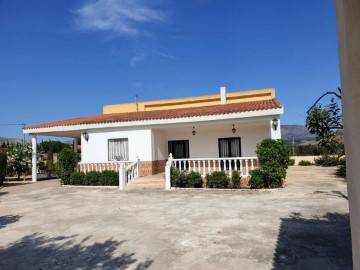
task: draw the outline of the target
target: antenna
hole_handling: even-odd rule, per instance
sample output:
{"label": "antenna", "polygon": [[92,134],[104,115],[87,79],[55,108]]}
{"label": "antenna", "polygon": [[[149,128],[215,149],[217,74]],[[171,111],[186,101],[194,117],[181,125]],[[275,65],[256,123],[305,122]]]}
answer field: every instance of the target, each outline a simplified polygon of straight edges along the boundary
{"label": "antenna", "polygon": [[138,98],[139,98],[141,97],[137,94],[135,94],[135,98],[136,108],[137,113],[138,111]]}

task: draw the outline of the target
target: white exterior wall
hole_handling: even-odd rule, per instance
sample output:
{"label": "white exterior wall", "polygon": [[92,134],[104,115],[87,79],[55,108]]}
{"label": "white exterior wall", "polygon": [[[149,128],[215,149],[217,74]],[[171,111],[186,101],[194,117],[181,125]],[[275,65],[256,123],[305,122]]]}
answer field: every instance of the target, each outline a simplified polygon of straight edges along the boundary
{"label": "white exterior wall", "polygon": [[190,158],[215,158],[219,157],[218,138],[241,137],[241,156],[248,157],[256,156],[255,152],[257,143],[266,138],[270,138],[271,136],[268,122],[265,123],[259,123],[252,125],[235,125],[236,131],[235,135],[231,130],[233,126],[231,124],[218,126],[217,125],[211,126],[201,126],[195,127],[196,135],[192,135],[192,127],[186,127],[179,129],[172,129],[167,131],[166,150],[167,148],[167,141],[172,140],[189,140],[189,144]]}
{"label": "white exterior wall", "polygon": [[152,133],[150,128],[145,129],[133,128],[117,128],[115,129],[87,130],[86,132],[89,134],[89,139],[87,143],[83,137],[81,137],[82,153],[82,162],[91,163],[99,163],[108,161],[108,139],[128,138],[129,148],[129,161],[135,161],[137,156],[143,161],[152,161],[152,151],[151,147],[152,143]]}
{"label": "white exterior wall", "polygon": [[168,156],[168,148],[166,131],[161,129],[153,129],[152,132],[152,147],[153,151],[152,156],[152,160],[167,160]]}

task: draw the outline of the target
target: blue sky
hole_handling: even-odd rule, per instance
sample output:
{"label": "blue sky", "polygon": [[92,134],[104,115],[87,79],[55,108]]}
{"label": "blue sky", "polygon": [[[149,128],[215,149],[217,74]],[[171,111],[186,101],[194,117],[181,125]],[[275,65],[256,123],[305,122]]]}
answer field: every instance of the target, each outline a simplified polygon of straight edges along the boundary
{"label": "blue sky", "polygon": [[[159,0],[39,0],[35,1],[21,0],[0,0],[0,91],[1,95],[0,124],[24,122],[28,125],[62,119],[101,113],[103,104],[134,102],[134,94],[140,94],[140,100],[152,100],[218,93],[220,86],[226,86],[229,92],[262,88],[275,87],[277,98],[286,106],[282,124],[304,124],[305,112],[325,90],[336,90],[340,83],[339,75],[335,8],[334,1],[324,0],[273,1],[263,0],[254,1],[236,0],[195,0],[191,1]],[[0,137],[22,137],[19,127],[0,126]]]}

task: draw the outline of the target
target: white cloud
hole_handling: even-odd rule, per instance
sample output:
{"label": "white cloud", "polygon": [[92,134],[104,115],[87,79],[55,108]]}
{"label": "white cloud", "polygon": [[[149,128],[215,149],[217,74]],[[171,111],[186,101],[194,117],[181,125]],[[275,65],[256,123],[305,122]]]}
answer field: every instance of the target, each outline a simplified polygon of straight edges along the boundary
{"label": "white cloud", "polygon": [[143,0],[92,0],[90,1],[86,1],[76,12],[77,16],[76,23],[79,29],[89,31],[106,31],[129,36],[137,36],[141,31],[141,24],[145,23],[160,22],[164,21],[166,17],[165,13],[147,6]]}
{"label": "white cloud", "polygon": [[145,62],[150,58],[160,58],[172,60],[176,60],[176,57],[173,56],[168,54],[163,53],[155,49],[155,50],[135,50],[133,56],[130,61],[130,66],[133,68],[139,64]]}

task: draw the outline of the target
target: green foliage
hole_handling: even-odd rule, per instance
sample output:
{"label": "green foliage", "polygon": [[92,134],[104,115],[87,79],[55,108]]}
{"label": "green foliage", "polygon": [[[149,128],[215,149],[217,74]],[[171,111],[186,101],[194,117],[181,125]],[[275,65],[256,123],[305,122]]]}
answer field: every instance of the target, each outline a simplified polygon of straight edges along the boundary
{"label": "green foliage", "polygon": [[338,167],[336,171],[336,175],[340,177],[346,178],[346,160],[345,158],[341,158],[339,161],[339,163]]}
{"label": "green foliage", "polygon": [[53,151],[51,150],[50,149],[47,153],[46,163],[46,167],[47,177],[49,178],[54,174],[56,170],[56,165],[55,167],[54,160]]}
{"label": "green foliage", "polygon": [[300,166],[309,166],[314,165],[311,161],[305,160],[300,160],[298,164]]}
{"label": "green foliage", "polygon": [[172,170],[171,182],[171,186],[176,187],[183,187],[183,188],[187,186],[187,176],[185,172],[184,171],[180,171],[176,168],[173,167]]}
{"label": "green foliage", "polygon": [[70,179],[69,183],[72,185],[82,185],[84,184],[85,174],[82,172],[73,172],[70,177]]}
{"label": "green foliage", "polygon": [[236,170],[232,171],[231,180],[231,184],[232,188],[236,189],[240,188],[240,175],[239,171],[234,171]]}
{"label": "green foliage", "polygon": [[281,140],[265,139],[257,145],[256,153],[259,161],[260,167],[264,175],[265,183],[265,187],[272,188],[281,187],[283,179],[286,177],[286,170],[288,167],[290,160],[290,148]]}
{"label": "green foliage", "polygon": [[340,158],[338,156],[324,155],[314,160],[316,165],[318,166],[327,167],[338,166]]}
{"label": "green foliage", "polygon": [[343,125],[342,120],[342,115],[341,111],[337,102],[332,98],[329,104],[323,107],[319,105],[314,106],[308,113],[306,120],[306,127],[308,128],[309,132],[316,135],[316,139],[319,145],[326,148],[329,154],[341,154],[340,151],[343,151],[343,142],[342,135],[336,130],[342,129]]}
{"label": "green foliage", "polygon": [[4,152],[0,151],[0,186],[2,186],[6,176],[7,170],[7,156],[6,152]]}
{"label": "green foliage", "polygon": [[51,141],[44,141],[39,144],[39,152],[42,152],[47,153],[50,151],[52,151],[54,153],[60,153],[64,148],[70,149],[70,145],[64,143],[59,141],[53,141],[49,140]]}
{"label": "green foliage", "polygon": [[118,172],[109,170],[105,170],[100,173],[100,180],[99,178],[100,185],[105,186],[118,186],[119,184],[119,176]]}
{"label": "green foliage", "polygon": [[24,145],[17,143],[19,144],[9,144],[7,147],[7,158],[8,172],[17,174],[17,178],[20,179],[21,174],[24,173],[28,172],[30,166],[32,154],[32,148],[30,144],[26,144]]}
{"label": "green foliage", "polygon": [[66,148],[61,151],[61,152],[58,157],[58,161],[56,167],[56,171],[57,175],[61,178],[63,184],[69,184],[71,174],[75,171],[79,158],[78,154],[73,151],[73,150]]}
{"label": "green foliage", "polygon": [[172,168],[171,185],[172,187],[189,188],[201,188],[203,184],[202,178],[200,173],[196,172],[191,172],[189,173],[184,171],[180,171],[176,168]]}
{"label": "green foliage", "polygon": [[294,166],[295,164],[295,159],[289,159],[289,166]]}
{"label": "green foliage", "polygon": [[214,172],[210,174],[207,174],[206,177],[207,182],[206,184],[208,188],[214,188],[225,189],[230,187],[230,180],[224,171],[220,171],[218,172]]}
{"label": "green foliage", "polygon": [[85,174],[84,185],[93,186],[99,186],[100,184],[100,172],[92,171]]}
{"label": "green foliage", "polygon": [[265,187],[265,175],[261,169],[259,168],[258,168],[249,172],[250,176],[250,182],[249,180],[250,188],[253,189],[261,189]]}
{"label": "green foliage", "polygon": [[189,188],[201,188],[203,184],[202,178],[200,173],[198,172],[193,172],[193,171],[187,174],[187,182],[186,187]]}

